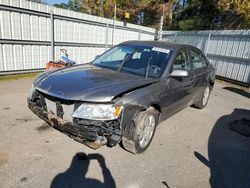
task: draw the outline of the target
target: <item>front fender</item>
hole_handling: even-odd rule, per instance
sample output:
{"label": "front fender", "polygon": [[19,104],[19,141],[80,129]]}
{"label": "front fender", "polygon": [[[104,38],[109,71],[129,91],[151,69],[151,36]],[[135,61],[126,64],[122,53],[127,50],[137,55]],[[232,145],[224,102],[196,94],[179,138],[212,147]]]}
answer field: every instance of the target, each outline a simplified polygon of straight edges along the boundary
{"label": "front fender", "polygon": [[122,120],[122,127],[127,125],[129,123],[134,123],[131,121],[135,120],[136,116],[137,116],[138,112],[143,111],[150,107],[151,105],[156,104],[160,106],[160,104],[158,100],[159,92],[158,84],[156,83],[143,88],[141,88],[132,92],[126,94],[117,102],[124,106],[124,108]]}

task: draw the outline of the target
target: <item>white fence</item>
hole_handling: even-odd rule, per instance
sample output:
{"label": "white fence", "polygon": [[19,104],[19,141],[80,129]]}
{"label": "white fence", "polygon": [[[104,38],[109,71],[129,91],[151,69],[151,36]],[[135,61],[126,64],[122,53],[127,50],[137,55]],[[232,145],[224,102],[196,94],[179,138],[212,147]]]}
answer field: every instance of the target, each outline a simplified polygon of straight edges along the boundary
{"label": "white fence", "polygon": [[180,43],[189,44],[197,47],[204,51],[211,63],[215,66],[217,75],[223,77],[238,81],[250,85],[250,30],[223,30],[219,31],[206,31],[188,32],[166,31],[163,32],[163,40],[165,40]]}
{"label": "white fence", "polygon": [[95,16],[79,13],[42,4],[35,3],[22,0],[0,0],[0,74],[4,74],[7,72],[29,70],[44,68],[46,63],[52,59],[60,57],[60,48],[67,48],[70,58],[79,63],[86,63],[94,59],[96,55],[100,54],[112,46],[124,41],[131,40],[153,40],[155,33],[154,29],[131,24],[124,26],[124,22],[116,21],[113,25],[113,20]]}

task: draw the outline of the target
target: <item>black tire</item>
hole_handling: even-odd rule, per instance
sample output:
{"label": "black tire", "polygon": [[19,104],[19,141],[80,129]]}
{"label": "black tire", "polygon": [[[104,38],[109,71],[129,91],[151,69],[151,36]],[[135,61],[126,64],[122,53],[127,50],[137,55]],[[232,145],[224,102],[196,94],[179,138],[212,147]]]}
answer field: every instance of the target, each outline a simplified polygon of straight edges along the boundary
{"label": "black tire", "polygon": [[205,108],[209,100],[209,99],[211,92],[211,88],[209,84],[208,86],[206,86],[201,95],[200,99],[193,104],[194,106],[195,107],[199,109],[201,109]]}
{"label": "black tire", "polygon": [[[134,154],[139,154],[143,152],[147,149],[151,142],[153,138],[155,131],[155,129],[158,123],[159,117],[159,112],[152,107],[150,107],[145,111],[139,112],[134,123],[128,125],[123,129],[122,144],[124,148],[125,149],[130,152]],[[155,122],[154,126],[148,126],[145,124],[146,120],[149,121],[148,124],[149,125],[151,121],[152,123],[154,117]],[[145,131],[149,134],[146,134],[147,136],[141,138],[142,135],[145,135]],[[145,129],[145,125],[150,128]],[[143,143],[146,144],[147,145],[143,145]],[[148,130],[150,130],[150,131],[146,131]]]}

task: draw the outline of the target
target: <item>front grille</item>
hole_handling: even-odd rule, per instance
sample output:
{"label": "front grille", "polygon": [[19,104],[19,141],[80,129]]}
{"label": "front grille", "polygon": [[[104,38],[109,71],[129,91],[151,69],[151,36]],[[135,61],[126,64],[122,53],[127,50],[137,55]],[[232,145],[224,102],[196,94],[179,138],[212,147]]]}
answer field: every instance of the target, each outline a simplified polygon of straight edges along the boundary
{"label": "front grille", "polygon": [[89,128],[95,127],[96,129],[97,127],[97,132],[99,136],[109,136],[115,131],[120,129],[120,127],[119,120],[102,121],[98,120],[90,120],[74,118],[73,122],[81,127],[81,126],[85,126]]}

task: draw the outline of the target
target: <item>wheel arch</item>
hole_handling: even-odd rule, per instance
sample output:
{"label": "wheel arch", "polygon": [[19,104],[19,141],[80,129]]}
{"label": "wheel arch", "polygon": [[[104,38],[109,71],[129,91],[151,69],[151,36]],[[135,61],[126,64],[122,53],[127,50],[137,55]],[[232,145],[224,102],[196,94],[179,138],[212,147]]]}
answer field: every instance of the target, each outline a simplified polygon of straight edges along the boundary
{"label": "wheel arch", "polygon": [[210,89],[213,89],[214,85],[215,82],[213,82],[215,81],[210,79],[209,82]]}
{"label": "wheel arch", "polygon": [[154,108],[160,113],[162,112],[161,107],[158,103],[153,103],[149,105],[149,107],[153,107]]}
{"label": "wheel arch", "polygon": [[162,110],[160,105],[158,104],[160,103],[154,103],[150,104],[151,105],[147,108],[153,107],[158,113],[158,120],[157,118],[158,124],[160,122]]}

